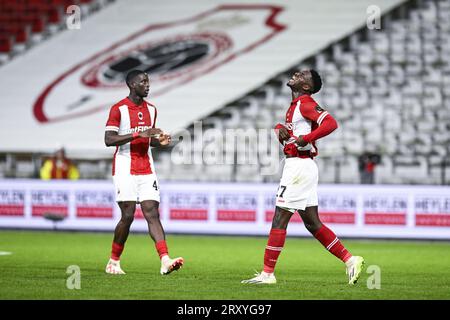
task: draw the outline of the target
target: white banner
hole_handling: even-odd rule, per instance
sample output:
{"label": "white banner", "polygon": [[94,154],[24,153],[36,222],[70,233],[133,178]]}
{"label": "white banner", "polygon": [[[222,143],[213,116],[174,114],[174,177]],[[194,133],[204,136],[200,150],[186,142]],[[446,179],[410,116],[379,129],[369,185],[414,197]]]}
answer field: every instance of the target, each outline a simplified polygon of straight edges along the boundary
{"label": "white banner", "polygon": [[[450,239],[450,187],[366,185],[319,185],[319,209],[321,220],[332,228],[341,237],[394,238],[435,239]],[[274,184],[208,184],[168,183],[162,182],[160,213],[163,225],[167,233],[220,234],[247,235],[267,235],[270,229],[275,206],[275,195],[278,186]],[[54,222],[45,218],[47,214],[58,214],[64,219],[56,224],[57,229],[72,230],[104,230],[113,231],[120,218],[120,210],[116,204],[112,181],[51,181],[29,180],[0,180],[0,228],[49,229],[54,228]],[[299,215],[294,214],[288,228],[288,235],[308,235]],[[138,207],[132,229],[136,231],[147,231],[147,225],[141,211]]]}

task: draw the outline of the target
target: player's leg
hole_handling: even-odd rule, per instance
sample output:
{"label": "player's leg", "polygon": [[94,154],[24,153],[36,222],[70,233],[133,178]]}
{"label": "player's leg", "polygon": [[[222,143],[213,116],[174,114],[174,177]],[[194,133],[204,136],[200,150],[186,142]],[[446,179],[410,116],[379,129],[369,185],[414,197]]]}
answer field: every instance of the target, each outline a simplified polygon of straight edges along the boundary
{"label": "player's leg", "polygon": [[121,175],[119,176],[113,176],[113,178],[116,194],[116,200],[121,211],[121,218],[116,227],[114,233],[114,237],[112,245],[112,251],[111,256],[106,267],[106,272],[113,274],[124,274],[124,273],[120,266],[120,257],[123,251],[125,243],[129,234],[130,227],[134,219],[134,215],[136,207],[137,195],[137,190],[135,178],[131,175]]}
{"label": "player's leg", "polygon": [[276,279],[274,275],[274,269],[280,254],[284,246],[286,237],[286,230],[293,212],[287,210],[277,206],[275,209],[275,213],[272,222],[272,227],[270,231],[264,255],[264,261],[263,272],[256,274],[254,278],[242,281],[242,283],[263,284],[276,284]]}
{"label": "player's leg", "polygon": [[145,200],[140,203],[143,214],[147,222],[149,234],[155,243],[165,240],[165,234],[164,230],[160,221],[159,208],[159,202],[152,200]]}
{"label": "player's leg", "polygon": [[242,281],[242,283],[267,284],[271,284],[276,283],[274,272],[275,266],[279,256],[284,246],[286,235],[286,229],[292,215],[297,209],[305,209],[307,197],[309,193],[305,193],[305,183],[312,178],[308,178],[307,166],[305,169],[305,164],[307,165],[303,159],[295,158],[286,159],[278,191],[276,197],[276,206],[271,228],[264,256],[264,268],[262,272],[256,274],[254,278]]}
{"label": "player's leg", "polygon": [[160,220],[159,209],[158,211],[160,201],[159,186],[157,178],[155,174],[139,176],[138,183],[138,195],[141,200],[141,208],[148,225],[149,234],[154,241],[156,249],[160,257],[161,265],[160,273],[164,275],[169,274],[173,271],[178,270],[184,264],[184,260],[181,256],[174,259],[169,257],[167,244],[165,238],[165,232]]}
{"label": "player's leg", "polygon": [[364,264],[364,260],[362,257],[354,256],[346,249],[334,232],[321,222],[318,212],[318,205],[306,207],[305,210],[298,210],[306,228],[327,250],[346,264],[347,269],[347,273],[349,277],[349,284],[353,284],[356,283],[360,275]]}
{"label": "player's leg", "polygon": [[165,275],[177,270],[183,265],[184,259],[180,257],[173,259],[169,257],[167,244],[165,240],[165,233],[162,225],[160,220],[159,209],[159,202],[154,200],[146,200],[141,202],[141,208],[148,225],[149,234],[155,243],[155,246],[160,258],[161,262],[161,266],[160,273]]}
{"label": "player's leg", "polygon": [[276,207],[274,216],[272,222],[272,226],[269,235],[264,257],[264,272],[269,273],[273,273],[275,268],[276,263],[281,252],[284,246],[286,237],[286,230],[291,217],[293,212],[287,210],[279,207]]}
{"label": "player's leg", "polygon": [[119,201],[118,204],[121,211],[121,218],[116,227],[114,233],[114,237],[112,245],[112,250],[110,259],[105,269],[107,273],[114,274],[125,274],[125,272],[121,269],[120,264],[120,257],[123,251],[125,243],[128,237],[130,228],[132,223],[134,219],[134,215],[136,206],[136,202],[132,201]]}
{"label": "player's leg", "polygon": [[118,203],[119,207],[121,211],[121,218],[117,225],[115,229],[114,236],[114,243],[120,245],[124,245],[128,237],[131,225],[134,220],[134,216],[136,208],[136,202],[132,201],[123,201]]}

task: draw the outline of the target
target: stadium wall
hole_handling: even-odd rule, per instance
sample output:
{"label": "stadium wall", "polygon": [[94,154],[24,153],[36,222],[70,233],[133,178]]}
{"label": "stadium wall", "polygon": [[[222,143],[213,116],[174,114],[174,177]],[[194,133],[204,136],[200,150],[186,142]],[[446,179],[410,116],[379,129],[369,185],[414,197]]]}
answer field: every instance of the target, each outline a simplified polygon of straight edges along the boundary
{"label": "stadium wall", "polygon": [[[366,185],[320,185],[319,190],[319,202],[320,214],[323,222],[332,226],[336,233],[343,237],[415,239],[443,239],[450,240],[450,187]],[[120,211],[114,200],[115,196],[112,182],[91,180],[77,181],[50,182],[35,180],[7,180],[0,180],[0,228],[81,230],[112,231],[120,217]],[[212,184],[162,183],[160,213],[162,222],[167,233],[204,234],[257,235],[266,235],[270,229],[275,203],[276,184]],[[288,229],[289,236],[304,236],[308,234],[299,216],[294,215]],[[147,225],[138,207],[132,229],[136,231],[147,231]],[[45,218],[49,215],[65,217],[59,223]]]}

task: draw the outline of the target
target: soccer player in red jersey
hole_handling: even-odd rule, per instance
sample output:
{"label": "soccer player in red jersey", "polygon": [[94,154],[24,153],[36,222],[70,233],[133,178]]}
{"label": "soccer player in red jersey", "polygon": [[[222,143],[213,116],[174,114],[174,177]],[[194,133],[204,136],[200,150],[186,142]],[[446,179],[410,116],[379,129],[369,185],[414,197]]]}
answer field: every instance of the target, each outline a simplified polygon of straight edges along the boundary
{"label": "soccer player in red jersey", "polygon": [[129,95],[111,107],[105,130],[105,146],[116,146],[116,151],[114,155],[112,171],[116,194],[116,199],[121,211],[121,218],[115,229],[111,256],[105,270],[108,274],[125,274],[120,265],[120,257],[129,234],[130,227],[134,219],[136,204],[140,203],[143,214],[148,224],[149,233],[154,242],[161,261],[160,274],[168,274],[182,266],[185,261],[181,257],[173,259],[169,258],[167,245],[165,239],[165,233],[160,221],[158,208],[160,200],[159,187],[154,166],[150,147],[168,146],[171,141],[171,136],[164,133],[161,129],[155,128],[157,113],[156,107],[143,99],[149,94],[150,83],[148,75],[144,71],[134,70],[127,74],[126,83],[130,91]]}
{"label": "soccer player in red jersey", "polygon": [[322,85],[321,78],[315,70],[306,70],[299,72],[295,72],[287,84],[292,90],[292,102],[286,114],[285,124],[278,124],[275,128],[280,143],[284,145],[284,152],[286,159],[280,184],[276,197],[276,206],[268,241],[265,251],[263,272],[256,274],[254,278],[242,281],[242,283],[265,284],[273,284],[277,282],[274,273],[276,263],[285,243],[286,231],[290,218],[295,212],[299,213],[308,231],[331,253],[345,263],[349,284],[356,284],[364,264],[364,258],[357,256],[352,256],[333,232],[321,222],[318,212],[318,199],[317,195],[318,175],[318,168],[313,159],[318,153],[315,141],[333,132],[337,127],[337,123],[331,115],[317,104],[311,96],[319,91]]}

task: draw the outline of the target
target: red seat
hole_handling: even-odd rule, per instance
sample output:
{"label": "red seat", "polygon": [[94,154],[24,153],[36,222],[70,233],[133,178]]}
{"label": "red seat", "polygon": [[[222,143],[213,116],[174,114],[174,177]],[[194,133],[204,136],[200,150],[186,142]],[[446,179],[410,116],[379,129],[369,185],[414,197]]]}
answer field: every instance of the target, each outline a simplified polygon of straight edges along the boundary
{"label": "red seat", "polygon": [[47,12],[48,22],[53,23],[59,23],[61,20],[61,11],[57,8],[53,8],[55,7],[48,9]]}
{"label": "red seat", "polygon": [[12,47],[12,42],[11,37],[4,35],[0,35],[0,53],[8,53],[11,51]]}

